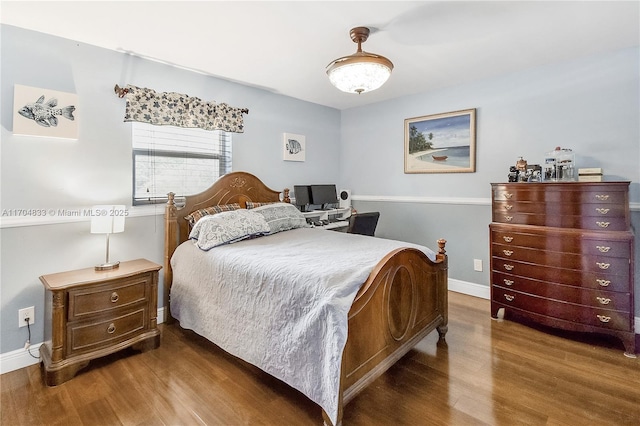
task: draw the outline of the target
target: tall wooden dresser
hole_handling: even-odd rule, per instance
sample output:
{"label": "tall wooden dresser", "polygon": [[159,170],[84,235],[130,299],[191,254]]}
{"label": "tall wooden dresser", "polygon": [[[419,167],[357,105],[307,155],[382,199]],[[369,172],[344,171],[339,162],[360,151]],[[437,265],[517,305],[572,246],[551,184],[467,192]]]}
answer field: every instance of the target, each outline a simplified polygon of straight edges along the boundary
{"label": "tall wooden dresser", "polygon": [[492,222],[490,226],[491,264],[491,316],[496,318],[500,309],[505,307],[505,316],[510,312],[541,324],[572,331],[602,333],[616,336],[623,341],[626,356],[635,357],[634,312],[634,237],[630,222],[628,191],[629,182],[539,182],[535,183],[492,183]]}

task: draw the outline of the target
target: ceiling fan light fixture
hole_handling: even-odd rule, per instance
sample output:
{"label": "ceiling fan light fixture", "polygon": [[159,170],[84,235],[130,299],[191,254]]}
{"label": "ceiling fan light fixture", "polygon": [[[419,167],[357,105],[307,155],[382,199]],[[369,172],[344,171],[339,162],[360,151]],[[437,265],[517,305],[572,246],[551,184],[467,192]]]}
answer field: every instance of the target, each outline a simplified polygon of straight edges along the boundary
{"label": "ceiling fan light fixture", "polygon": [[326,71],[330,81],[335,87],[342,91],[350,93],[361,93],[375,90],[382,86],[389,78],[393,69],[393,65],[391,61],[383,56],[362,51],[361,44],[366,41],[369,35],[369,29],[365,27],[355,27],[350,32],[351,39],[358,44],[358,49],[356,53],[332,61],[327,67]]}

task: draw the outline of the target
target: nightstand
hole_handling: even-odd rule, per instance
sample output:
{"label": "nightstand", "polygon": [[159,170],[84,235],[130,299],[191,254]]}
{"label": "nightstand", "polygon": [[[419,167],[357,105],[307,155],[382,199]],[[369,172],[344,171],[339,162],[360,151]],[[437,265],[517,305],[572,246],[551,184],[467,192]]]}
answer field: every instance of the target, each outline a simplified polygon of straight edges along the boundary
{"label": "nightstand", "polygon": [[131,346],[139,350],[156,349],[160,343],[160,332],[157,326],[157,292],[158,276],[161,266],[144,259],[121,262],[117,269],[96,271],[94,267],[46,275],[39,277],[45,288],[45,320],[44,343],[39,347],[46,384],[50,386],[58,385],[72,378],[93,359],[101,357]]}

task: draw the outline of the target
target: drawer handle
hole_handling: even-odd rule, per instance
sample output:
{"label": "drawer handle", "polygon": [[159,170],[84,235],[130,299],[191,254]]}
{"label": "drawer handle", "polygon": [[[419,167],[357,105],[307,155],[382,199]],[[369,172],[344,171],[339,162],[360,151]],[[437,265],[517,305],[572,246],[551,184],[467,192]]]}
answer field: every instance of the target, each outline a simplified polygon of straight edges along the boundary
{"label": "drawer handle", "polygon": [[610,209],[608,208],[596,208],[596,211],[601,214],[606,214],[608,213]]}
{"label": "drawer handle", "polygon": [[603,323],[608,323],[611,319],[611,317],[609,316],[601,315],[597,315],[597,318]]}
{"label": "drawer handle", "polygon": [[505,216],[505,220],[508,222],[512,221],[513,217],[514,216]]}
{"label": "drawer handle", "polygon": [[596,194],[595,196],[597,200],[601,201],[605,201],[609,199],[609,195],[604,195]]}
{"label": "drawer handle", "polygon": [[117,292],[113,292],[110,299],[112,303],[116,303],[119,299],[119,296]]}
{"label": "drawer handle", "polygon": [[596,246],[598,250],[602,253],[606,253],[609,252],[610,248],[609,246]]}
{"label": "drawer handle", "polygon": [[597,266],[601,269],[605,270],[609,268],[610,266],[610,264],[608,263],[600,262],[596,262]]}
{"label": "drawer handle", "polygon": [[513,241],[513,237],[509,236],[503,236],[504,241],[509,243]]}
{"label": "drawer handle", "polygon": [[514,253],[513,252],[512,250],[505,250],[507,249],[503,250],[503,252],[506,256],[510,256]]}
{"label": "drawer handle", "polygon": [[513,195],[513,193],[504,193],[505,198],[507,199],[511,199]]}
{"label": "drawer handle", "polygon": [[112,322],[107,329],[107,331],[109,334],[113,334],[116,330],[116,328],[114,324]]}
{"label": "drawer handle", "polygon": [[504,294],[505,299],[508,301],[513,301],[515,297],[516,296],[512,295]]}
{"label": "drawer handle", "polygon": [[609,280],[600,279],[596,279],[597,282],[600,286],[604,287],[608,287],[610,285],[611,281]]}
{"label": "drawer handle", "polygon": [[600,304],[604,305],[608,305],[611,301],[611,299],[609,298],[600,297],[596,297],[596,298]]}
{"label": "drawer handle", "polygon": [[513,270],[514,269],[514,265],[507,264],[503,264],[504,268],[509,271]]}
{"label": "drawer handle", "polygon": [[504,209],[508,211],[512,209],[513,207],[513,205],[506,205],[505,204]]}
{"label": "drawer handle", "polygon": [[509,286],[513,285],[514,281],[513,280],[503,279],[505,285]]}
{"label": "drawer handle", "polygon": [[609,226],[610,222],[604,222],[596,221],[596,223],[599,227],[603,228],[607,228]]}

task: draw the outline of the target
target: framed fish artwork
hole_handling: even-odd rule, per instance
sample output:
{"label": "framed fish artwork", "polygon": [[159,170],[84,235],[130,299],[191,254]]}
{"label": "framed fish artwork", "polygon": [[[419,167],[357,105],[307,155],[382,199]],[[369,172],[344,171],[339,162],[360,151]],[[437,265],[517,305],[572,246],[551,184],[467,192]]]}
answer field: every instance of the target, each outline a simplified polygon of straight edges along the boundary
{"label": "framed fish artwork", "polygon": [[283,159],[286,161],[305,161],[305,152],[306,148],[305,143],[305,136],[289,133],[284,133],[284,154]]}
{"label": "framed fish artwork", "polygon": [[13,134],[18,135],[71,139],[78,139],[78,96],[75,94],[20,85],[14,85]]}

